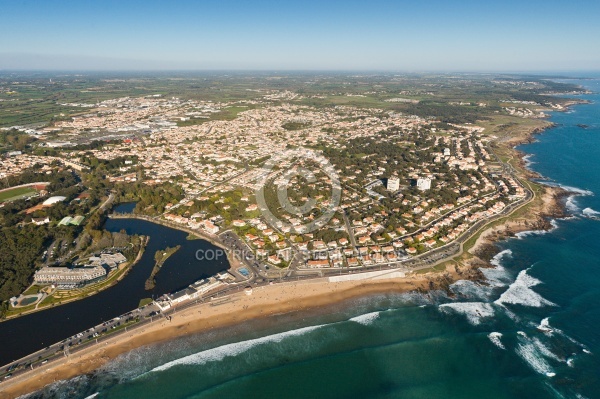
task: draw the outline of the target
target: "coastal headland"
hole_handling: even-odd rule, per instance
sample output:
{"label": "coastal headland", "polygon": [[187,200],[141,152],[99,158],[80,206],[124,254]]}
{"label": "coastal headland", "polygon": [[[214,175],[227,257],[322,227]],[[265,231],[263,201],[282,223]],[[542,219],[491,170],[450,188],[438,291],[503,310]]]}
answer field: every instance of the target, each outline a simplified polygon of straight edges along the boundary
{"label": "coastal headland", "polygon": [[313,310],[356,298],[389,293],[399,294],[414,291],[424,292],[434,289],[447,289],[452,282],[462,279],[482,280],[478,268],[491,266],[488,261],[494,254],[494,242],[521,231],[549,227],[546,223],[547,218],[561,215],[560,199],[566,192],[560,188],[543,186],[543,196],[533,196],[525,215],[518,218],[511,217],[479,230],[472,238],[476,240],[473,246],[451,259],[445,260],[437,268],[408,274],[404,277],[389,279],[369,279],[354,281],[330,282],[328,278],[317,278],[294,282],[286,282],[253,288],[251,296],[241,291],[220,298],[216,301],[200,303],[175,313],[170,319],[163,318],[132,332],[121,334],[64,358],[3,383],[0,389],[0,399],[13,398],[42,388],[51,383],[94,371],[113,359],[136,348],[169,340],[174,338],[232,326],[251,320],[273,317],[278,314]]}
{"label": "coastal headland", "polygon": [[[93,371],[120,355],[140,347],[165,341],[178,337],[231,326],[251,320],[272,317],[278,314],[304,311],[321,308],[355,298],[388,293],[424,292],[434,289],[447,289],[450,284],[460,279],[483,280],[479,267],[491,267],[489,260],[497,251],[494,243],[522,231],[548,229],[552,227],[548,219],[564,216],[564,208],[560,200],[569,193],[561,188],[536,184],[532,189],[534,194],[531,199],[502,219],[488,223],[476,231],[466,242],[460,253],[449,259],[443,259],[429,268],[410,273],[406,277],[389,279],[371,279],[330,283],[328,278],[317,278],[294,282],[285,282],[254,288],[251,296],[242,291],[222,297],[215,303],[207,302],[189,307],[177,313],[169,320],[165,318],[128,333],[121,334],[62,359],[5,382],[0,387],[0,399],[16,397],[40,389],[49,384]],[[537,176],[527,169],[520,153],[514,149],[515,143],[527,142],[535,134],[541,133],[540,129],[533,129],[502,145],[514,154],[519,177],[531,185],[530,179]],[[202,234],[203,239],[225,248],[219,241]],[[175,224],[157,221],[170,227],[178,228]],[[230,262],[240,263],[233,257],[229,257]],[[190,229],[179,229],[192,233],[198,234]]]}
{"label": "coastal headland", "polygon": [[[120,355],[136,348],[172,339],[176,337],[232,326],[246,321],[271,317],[284,313],[300,312],[320,308],[355,298],[387,293],[421,292],[436,289],[447,290],[449,285],[458,280],[484,280],[479,268],[491,266],[489,261],[496,251],[495,242],[522,231],[551,229],[551,219],[564,216],[562,198],[570,193],[561,188],[544,185],[531,180],[539,177],[528,169],[522,153],[515,149],[518,144],[530,142],[535,135],[554,125],[543,119],[538,119],[523,126],[502,125],[491,122],[483,123],[491,143],[490,148],[497,159],[499,167],[517,179],[528,193],[526,197],[488,221],[473,226],[456,241],[461,245],[458,252],[409,270],[403,269],[405,277],[370,279],[334,282],[326,277],[315,277],[296,281],[292,280],[253,287],[250,295],[239,287],[238,291],[217,297],[215,301],[208,301],[188,306],[166,318],[159,316],[157,320],[130,331],[126,331],[63,358],[11,378],[0,384],[0,398],[11,398],[34,391],[54,382],[90,372],[98,368]],[[229,256],[228,249],[215,235],[199,234],[197,230],[185,228],[161,219],[137,215],[135,217],[179,229],[198,236],[226,250],[231,267],[243,266],[243,262]],[[115,217],[131,217],[124,215]]]}

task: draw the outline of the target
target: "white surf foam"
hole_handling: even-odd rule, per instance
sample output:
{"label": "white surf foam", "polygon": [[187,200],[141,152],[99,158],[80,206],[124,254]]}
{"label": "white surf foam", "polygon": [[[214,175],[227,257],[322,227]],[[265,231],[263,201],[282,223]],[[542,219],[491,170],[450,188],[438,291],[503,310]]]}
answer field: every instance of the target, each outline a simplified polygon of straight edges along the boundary
{"label": "white surf foam", "polygon": [[545,185],[555,187],[559,187],[566,191],[580,195],[585,196],[591,196],[595,194],[592,191],[572,186],[565,185],[551,181],[540,181],[540,183],[545,184]]}
{"label": "white surf foam", "polygon": [[373,312],[357,316],[350,319],[348,320],[364,325],[369,325],[379,318],[380,313],[378,310],[377,312]]}
{"label": "white surf foam", "polygon": [[580,196],[591,196],[595,194],[592,191],[578,188],[577,187],[569,186],[547,181],[541,181],[543,184],[554,187],[559,187],[573,194],[568,197],[565,204],[566,208],[572,213],[579,213],[580,209],[576,201],[575,197]]}
{"label": "white surf foam", "polygon": [[491,304],[482,302],[463,302],[461,303],[453,303],[443,304],[439,306],[439,309],[446,312],[449,311],[464,315],[471,324],[476,325],[481,324],[483,318],[491,317],[494,316],[494,310]]}
{"label": "white surf foam", "polygon": [[591,219],[599,220],[600,218],[600,212],[588,207],[588,208],[583,209],[582,212],[583,216],[584,216]]}
{"label": "white surf foam", "polygon": [[568,197],[565,203],[566,208],[572,213],[578,213],[580,210],[575,198],[576,196],[574,195],[572,195]]}
{"label": "white surf foam", "polygon": [[554,360],[558,362],[563,362],[566,360],[561,358],[555,354],[543,343],[536,337],[532,338],[532,342],[540,353],[547,358]]}
{"label": "white surf foam", "polygon": [[571,186],[564,185],[558,184],[559,187],[562,188],[567,191],[575,193],[579,195],[586,196],[591,196],[595,194],[592,191]]}
{"label": "white surf foam", "polygon": [[490,262],[495,268],[481,268],[479,269],[486,278],[487,282],[493,287],[502,287],[508,284],[510,279],[510,275],[504,267],[502,263],[505,259],[512,257],[513,253],[509,248],[500,252],[493,257]]}
{"label": "white surf foam", "polygon": [[550,223],[552,227],[548,230],[531,230],[519,232],[514,235],[518,238],[522,239],[529,236],[536,235],[544,235],[549,233],[555,230],[559,227],[558,223],[555,219],[551,219]]}
{"label": "white surf foam", "polygon": [[538,329],[548,335],[552,335],[552,334],[554,331],[554,329],[550,326],[548,317],[542,319],[540,323],[537,327]]}
{"label": "white surf foam", "polygon": [[494,303],[499,305],[512,304],[518,304],[532,307],[555,306],[555,304],[545,299],[530,288],[541,283],[541,281],[527,274],[527,270],[523,270],[518,274],[517,278],[509,287]]}
{"label": "white surf foam", "polygon": [[496,254],[490,261],[491,264],[497,267],[502,267],[501,262],[505,257],[512,257],[513,253],[511,249],[506,249]]}
{"label": "white surf foam", "polygon": [[502,333],[496,332],[492,332],[488,334],[488,337],[492,343],[501,349],[506,350],[506,349],[502,342],[501,341]]}
{"label": "white surf foam", "polygon": [[521,322],[521,318],[515,313],[508,309],[509,308],[504,307],[504,314],[512,320],[517,323],[519,323]]}
{"label": "white surf foam", "polygon": [[524,162],[526,168],[529,168],[532,164],[536,163],[530,159],[535,155],[533,154],[528,154],[523,157],[522,158]]}
{"label": "white surf foam", "polygon": [[425,306],[429,305],[433,303],[433,301],[430,295],[417,292],[408,292],[400,295],[401,300],[406,303],[411,303],[418,306]]}
{"label": "white surf foam", "polygon": [[506,269],[502,266],[502,261],[512,256],[512,252],[509,248],[498,253],[489,262],[495,267],[491,268],[481,268],[479,269],[485,277],[488,285],[484,285],[468,280],[459,280],[451,285],[450,288],[454,293],[470,299],[481,300],[489,300],[494,293],[495,288],[507,286],[510,281],[510,275]]}
{"label": "white surf foam", "polygon": [[220,361],[228,357],[233,357],[245,352],[256,346],[269,343],[280,342],[287,338],[298,336],[314,331],[325,325],[317,325],[284,332],[245,341],[228,344],[200,352],[175,360],[154,368],[149,372],[162,371],[167,370],[175,366],[182,365],[200,365],[212,362]]}
{"label": "white surf foam", "polygon": [[571,342],[573,344],[583,349],[585,353],[587,349],[585,345],[576,340],[565,333],[561,330],[555,327],[551,327],[553,333],[555,333],[565,338]]}
{"label": "white surf foam", "polygon": [[89,396],[88,396],[85,398],[83,399],[90,399],[94,398],[99,395],[99,392],[93,394]]}
{"label": "white surf foam", "polygon": [[484,300],[488,299],[492,296],[493,292],[493,287],[489,286],[485,286],[469,280],[459,280],[449,286],[451,291],[466,298],[478,300]]}
{"label": "white surf foam", "polygon": [[517,345],[516,352],[534,371],[539,373],[550,377],[555,375],[553,369],[538,351],[533,343],[529,342],[522,342]]}

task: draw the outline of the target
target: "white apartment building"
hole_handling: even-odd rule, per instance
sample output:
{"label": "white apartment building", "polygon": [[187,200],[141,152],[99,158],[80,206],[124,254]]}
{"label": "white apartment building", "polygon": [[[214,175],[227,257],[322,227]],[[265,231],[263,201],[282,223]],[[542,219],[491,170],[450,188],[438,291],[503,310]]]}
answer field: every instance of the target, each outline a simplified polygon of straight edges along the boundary
{"label": "white apartment building", "polygon": [[417,189],[421,191],[425,191],[430,189],[431,187],[431,179],[427,178],[418,178],[417,181]]}
{"label": "white apartment building", "polygon": [[394,176],[389,178],[388,177],[387,185],[387,189],[390,191],[398,191],[400,186],[400,181],[398,177]]}

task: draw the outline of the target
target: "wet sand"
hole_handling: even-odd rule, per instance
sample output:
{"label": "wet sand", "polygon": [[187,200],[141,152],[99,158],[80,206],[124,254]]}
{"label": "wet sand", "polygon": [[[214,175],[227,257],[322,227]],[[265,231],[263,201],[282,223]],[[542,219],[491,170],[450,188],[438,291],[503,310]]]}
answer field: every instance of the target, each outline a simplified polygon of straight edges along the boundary
{"label": "wet sand", "polygon": [[175,313],[170,322],[164,319],[130,333],[121,334],[75,354],[41,367],[31,372],[0,384],[0,399],[11,398],[38,390],[51,383],[91,372],[120,355],[142,346],[160,342],[186,335],[234,325],[246,321],[278,314],[314,309],[357,297],[393,292],[398,293],[430,289],[431,275],[412,275],[403,278],[393,279],[365,280],[331,283],[325,278],[296,282],[283,283],[255,288],[250,296],[243,291],[228,296],[231,300],[215,306],[210,303],[203,303]]}
{"label": "wet sand", "polygon": [[[243,291],[229,296],[232,300],[216,306],[206,303],[191,307],[175,314],[171,321],[156,322],[130,334],[122,334],[76,354],[0,384],[0,399],[11,398],[38,390],[51,383],[91,372],[120,355],[140,347],[186,335],[234,325],[246,321],[278,314],[319,308],[353,298],[391,292],[400,293],[418,290],[425,291],[435,288],[443,288],[454,280],[477,277],[476,270],[487,262],[477,257],[479,250],[520,231],[548,228],[546,217],[559,217],[564,214],[560,200],[565,193],[563,189],[546,186],[539,203],[531,206],[527,215],[520,218],[509,217],[507,221],[499,225],[486,228],[479,236],[474,246],[463,254],[463,268],[449,261],[445,273],[420,274],[389,280],[366,280],[331,283],[325,278],[279,284],[255,288],[251,296],[247,296]],[[540,133],[552,124],[548,124],[511,137],[506,143],[520,160],[519,174],[526,178],[537,177],[524,168],[522,155],[513,148],[517,144],[530,141],[533,135]],[[176,227],[165,223],[169,227]]]}

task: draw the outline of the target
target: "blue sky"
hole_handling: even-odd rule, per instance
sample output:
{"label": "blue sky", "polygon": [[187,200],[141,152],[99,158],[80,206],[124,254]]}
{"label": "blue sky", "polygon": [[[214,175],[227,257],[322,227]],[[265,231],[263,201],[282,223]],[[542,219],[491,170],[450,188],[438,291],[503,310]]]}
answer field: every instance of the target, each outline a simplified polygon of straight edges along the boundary
{"label": "blue sky", "polygon": [[573,3],[550,1],[427,1],[280,1],[125,1],[74,1],[0,0],[0,69],[238,69],[448,71],[549,71],[600,70],[600,23],[600,2],[586,0]]}

